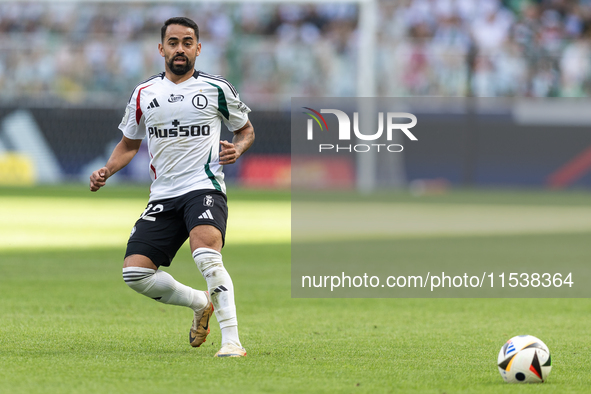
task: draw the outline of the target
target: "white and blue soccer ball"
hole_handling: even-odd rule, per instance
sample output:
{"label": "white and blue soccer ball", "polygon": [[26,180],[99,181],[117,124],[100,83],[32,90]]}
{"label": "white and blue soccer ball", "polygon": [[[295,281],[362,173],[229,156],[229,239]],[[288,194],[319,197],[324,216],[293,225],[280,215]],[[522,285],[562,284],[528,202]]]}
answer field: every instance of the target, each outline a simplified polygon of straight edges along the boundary
{"label": "white and blue soccer ball", "polygon": [[498,366],[500,374],[507,383],[541,383],[546,381],[551,370],[551,356],[548,347],[539,339],[530,335],[521,335],[512,338],[504,344],[499,353],[498,358]]}

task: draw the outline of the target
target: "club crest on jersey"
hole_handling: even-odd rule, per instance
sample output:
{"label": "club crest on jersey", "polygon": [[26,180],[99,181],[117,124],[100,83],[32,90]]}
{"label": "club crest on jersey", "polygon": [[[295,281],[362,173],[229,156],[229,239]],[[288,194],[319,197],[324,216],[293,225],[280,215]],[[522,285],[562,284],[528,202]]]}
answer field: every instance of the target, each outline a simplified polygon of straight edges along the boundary
{"label": "club crest on jersey", "polygon": [[203,205],[209,207],[213,207],[214,205],[214,200],[212,196],[210,195],[206,195],[203,201]]}
{"label": "club crest on jersey", "polygon": [[169,100],[168,98],[168,102],[173,103],[174,103],[178,102],[183,101],[184,97],[183,95],[177,95],[171,94]]}
{"label": "club crest on jersey", "polygon": [[193,97],[192,102],[196,109],[204,109],[208,106],[208,101],[206,97],[202,94],[198,94]]}

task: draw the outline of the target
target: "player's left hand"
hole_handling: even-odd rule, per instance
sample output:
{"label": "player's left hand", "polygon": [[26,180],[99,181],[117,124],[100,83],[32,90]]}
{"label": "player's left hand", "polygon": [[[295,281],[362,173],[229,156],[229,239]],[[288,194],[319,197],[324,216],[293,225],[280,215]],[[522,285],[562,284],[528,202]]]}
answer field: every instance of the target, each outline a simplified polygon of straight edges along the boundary
{"label": "player's left hand", "polygon": [[222,165],[231,164],[235,163],[240,156],[241,155],[236,148],[234,144],[230,143],[224,140],[220,141],[221,149],[219,159],[219,163]]}

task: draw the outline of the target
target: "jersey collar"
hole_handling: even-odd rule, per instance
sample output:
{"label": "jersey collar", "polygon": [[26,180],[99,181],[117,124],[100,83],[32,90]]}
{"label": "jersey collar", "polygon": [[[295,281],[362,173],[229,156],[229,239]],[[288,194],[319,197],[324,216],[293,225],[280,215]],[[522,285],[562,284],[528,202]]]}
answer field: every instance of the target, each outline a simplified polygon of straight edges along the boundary
{"label": "jersey collar", "polygon": [[[168,81],[166,82],[175,86],[182,86],[187,83],[191,81],[191,77],[184,81],[178,84],[177,84],[173,82],[165,76],[165,72],[162,73],[163,77],[163,80]],[[193,78],[197,79],[199,77],[200,71],[194,70],[192,77]]]}

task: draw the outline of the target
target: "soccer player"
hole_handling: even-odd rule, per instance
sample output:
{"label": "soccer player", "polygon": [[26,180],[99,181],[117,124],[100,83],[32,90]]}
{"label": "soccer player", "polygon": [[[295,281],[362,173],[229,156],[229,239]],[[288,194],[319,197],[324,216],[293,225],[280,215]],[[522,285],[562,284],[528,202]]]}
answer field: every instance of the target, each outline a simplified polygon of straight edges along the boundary
{"label": "soccer player", "polygon": [[[104,186],[108,178],[127,165],[139,150],[142,140],[146,135],[151,159],[150,170],[152,181],[147,207],[133,227],[127,246],[123,269],[123,278],[126,284],[137,292],[162,303],[189,307],[195,312],[190,334],[190,344],[194,347],[201,346],[209,333],[209,319],[214,310],[221,329],[222,345],[215,357],[238,357],[247,356],[238,334],[233,282],[223,264],[221,250],[224,244],[227,218],[226,191],[222,166],[234,163],[254,142],[254,130],[248,118],[249,108],[241,101],[235,88],[222,77],[194,70],[195,61],[201,50],[198,26],[190,18],[176,17],[167,20],[161,30],[161,42],[158,49],[165,62],[165,71],[141,83],[134,89],[119,127],[123,135],[105,166],[93,172],[90,178],[90,190],[94,192]],[[199,291],[178,282],[159,267],[169,266],[176,253],[188,237],[195,264],[207,283],[208,291]],[[222,120],[234,135],[231,143],[219,140]]]}

